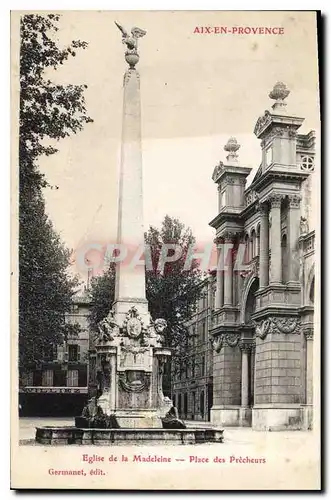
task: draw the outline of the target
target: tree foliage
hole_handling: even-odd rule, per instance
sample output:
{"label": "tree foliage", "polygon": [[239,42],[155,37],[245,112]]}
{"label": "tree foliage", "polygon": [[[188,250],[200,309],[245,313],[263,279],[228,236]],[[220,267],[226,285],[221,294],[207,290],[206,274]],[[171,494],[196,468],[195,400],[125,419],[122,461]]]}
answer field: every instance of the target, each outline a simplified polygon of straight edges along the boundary
{"label": "tree foliage", "polygon": [[[165,342],[167,346],[174,348],[178,351],[183,341],[186,337],[186,322],[193,314],[197,299],[201,293],[198,287],[201,277],[197,262],[193,261],[186,271],[185,266],[185,261],[190,250],[195,243],[195,239],[190,228],[186,228],[178,219],[165,216],[161,228],[150,227],[145,237],[146,244],[150,245],[153,269],[146,270],[146,292],[152,318],[165,318],[168,324],[165,336]],[[164,244],[178,245],[181,250],[181,257],[174,261],[165,263],[164,270],[159,269],[160,254]],[[167,253],[171,255],[171,249]]]}
{"label": "tree foliage", "polygon": [[20,187],[21,191],[27,188],[31,195],[48,184],[44,175],[39,171],[37,160],[42,155],[50,155],[56,153],[57,149],[52,145],[45,143],[45,139],[60,139],[82,130],[84,124],[92,121],[88,115],[85,106],[84,91],[88,86],[84,85],[61,85],[53,83],[45,74],[48,69],[56,70],[70,57],[75,57],[77,48],[87,48],[87,42],[74,41],[67,47],[61,49],[55,42],[55,35],[58,29],[59,16],[54,14],[44,16],[33,14],[21,17],[20,72],[20,120],[19,141]]}
{"label": "tree foliage", "polygon": [[50,70],[55,70],[68,59],[75,56],[75,50],[86,47],[86,42],[74,41],[67,47],[62,49],[56,44],[55,35],[58,30],[59,16],[52,14],[45,16],[30,14],[21,17],[19,149],[19,344],[20,366],[22,371],[33,362],[41,361],[44,348],[53,343],[58,343],[65,332],[64,318],[65,312],[69,310],[72,296],[77,284],[77,279],[70,277],[68,273],[70,254],[61,241],[45,211],[43,188],[50,187],[45,176],[39,169],[38,160],[41,156],[54,154],[58,151],[50,142],[63,138],[82,129],[85,124],[91,121],[86,112],[84,96],[85,85],[63,85],[55,84],[44,75]]}
{"label": "tree foliage", "polygon": [[111,264],[107,270],[102,275],[92,278],[90,286],[89,293],[91,300],[91,305],[89,311],[89,322],[93,331],[97,331],[97,324],[108,314],[114,300],[115,284],[115,266]]}

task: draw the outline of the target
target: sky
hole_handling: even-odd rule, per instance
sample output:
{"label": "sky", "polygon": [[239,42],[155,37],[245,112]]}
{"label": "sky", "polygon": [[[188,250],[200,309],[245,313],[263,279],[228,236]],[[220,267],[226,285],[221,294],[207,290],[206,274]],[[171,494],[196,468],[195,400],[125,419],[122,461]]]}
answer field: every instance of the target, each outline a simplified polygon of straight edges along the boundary
{"label": "sky", "polygon": [[[57,43],[65,45],[75,39],[88,41],[88,49],[80,51],[58,71],[46,75],[57,82],[86,84],[86,106],[95,123],[86,125],[82,132],[58,142],[59,153],[41,160],[40,167],[51,183],[60,189],[45,191],[47,211],[68,248],[76,249],[88,242],[104,243],[116,240],[118,175],[122,121],[122,90],[123,74],[126,69],[121,35],[114,24],[115,20],[126,27],[139,26],[148,32],[139,42],[140,60],[138,66],[141,78],[142,134],[145,230],[151,225],[159,226],[166,214],[176,217],[192,228],[198,242],[211,241],[215,232],[208,224],[217,214],[217,188],[211,178],[215,165],[225,158],[224,146],[230,136],[235,136],[240,144],[239,160],[242,165],[257,169],[261,158],[260,142],[253,133],[257,118],[273,105],[268,94],[277,81],[284,81],[291,91],[288,101],[288,113],[306,118],[300,133],[319,128],[317,55],[314,13],[307,12],[149,11],[124,12],[102,11],[62,11]],[[193,33],[196,26],[282,26],[285,35],[213,35]]]}

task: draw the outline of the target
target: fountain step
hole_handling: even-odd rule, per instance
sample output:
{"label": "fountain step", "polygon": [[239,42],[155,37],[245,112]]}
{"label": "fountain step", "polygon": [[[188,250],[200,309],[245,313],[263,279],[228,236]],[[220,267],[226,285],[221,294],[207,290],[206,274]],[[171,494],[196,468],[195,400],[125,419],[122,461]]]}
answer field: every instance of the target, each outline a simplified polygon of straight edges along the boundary
{"label": "fountain step", "polygon": [[36,427],[36,442],[45,445],[110,445],[155,444],[182,444],[219,443],[223,443],[223,429],[201,429],[196,428],[182,429],[158,429],[154,428],[148,429],[135,429],[131,428],[109,429],[85,428],[66,427]]}

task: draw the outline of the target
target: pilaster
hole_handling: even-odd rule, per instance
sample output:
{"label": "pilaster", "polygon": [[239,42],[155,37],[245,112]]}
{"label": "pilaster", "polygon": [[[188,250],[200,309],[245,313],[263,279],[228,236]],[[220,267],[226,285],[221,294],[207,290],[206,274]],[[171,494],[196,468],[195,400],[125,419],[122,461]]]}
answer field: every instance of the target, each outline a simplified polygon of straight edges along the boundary
{"label": "pilaster", "polygon": [[227,253],[224,257],[224,306],[233,306],[233,247],[234,243],[233,241],[235,234],[230,232],[224,233],[224,251]]}
{"label": "pilaster", "polygon": [[213,339],[213,345],[214,354],[213,359],[213,378],[214,382],[213,393],[213,406],[211,410],[211,422],[215,425],[234,426],[238,426],[240,422],[241,390],[241,355],[239,347],[240,334],[229,332],[220,335]]}
{"label": "pilaster", "polygon": [[271,284],[280,284],[282,280],[282,276],[281,247],[281,206],[282,196],[278,194],[274,194],[269,198],[270,204],[271,225],[270,236],[271,264],[271,278],[270,280]]}
{"label": "pilaster", "polygon": [[222,307],[224,303],[224,258],[223,239],[216,239],[217,249],[217,259],[216,282],[216,289],[215,304],[215,308],[218,309]]}
{"label": "pilaster", "polygon": [[269,213],[268,205],[266,203],[262,203],[259,205],[260,215],[261,213],[260,222],[260,254],[259,258],[260,278],[260,288],[268,287],[269,279],[269,221],[268,217]]}

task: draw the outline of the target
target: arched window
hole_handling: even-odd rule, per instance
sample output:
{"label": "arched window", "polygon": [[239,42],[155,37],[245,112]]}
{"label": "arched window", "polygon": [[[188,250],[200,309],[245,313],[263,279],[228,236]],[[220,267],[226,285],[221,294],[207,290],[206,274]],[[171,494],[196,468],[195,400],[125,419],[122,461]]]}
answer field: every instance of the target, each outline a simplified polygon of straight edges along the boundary
{"label": "arched window", "polygon": [[182,415],[182,396],[179,392],[178,397],[178,407],[177,407],[179,415]]}
{"label": "arched window", "polygon": [[246,234],[245,239],[245,254],[244,263],[246,264],[248,263],[250,259],[249,258],[249,238],[248,234]]}
{"label": "arched window", "polygon": [[173,394],[173,398],[172,399],[174,408],[175,407],[177,407],[176,402],[176,394]]}
{"label": "arched window", "polygon": [[205,402],[205,398],[203,389],[200,394],[200,414],[202,419],[204,418]]}
{"label": "arched window", "polygon": [[309,299],[312,305],[313,303],[314,305],[315,285],[315,276],[312,280],[309,293]]}
{"label": "arched window", "polygon": [[188,398],[187,393],[184,393],[184,418],[187,418],[188,408]]}
{"label": "arched window", "polygon": [[288,250],[287,245],[287,237],[285,233],[282,238],[281,245],[281,255],[282,275],[282,283],[284,283],[285,284],[288,280],[288,261],[287,254]]}
{"label": "arched window", "polygon": [[255,295],[257,291],[259,288],[259,280],[255,279],[252,284],[249,290],[248,296],[247,296],[245,308],[245,324],[249,326],[252,322],[251,317],[254,312],[255,312],[256,304],[256,299]]}
{"label": "arched window", "polygon": [[256,255],[258,256],[260,253],[260,226],[259,224],[257,228],[256,241]]}
{"label": "arched window", "polygon": [[254,229],[253,228],[251,235],[251,258],[253,258],[257,255],[256,252],[256,233]]}

